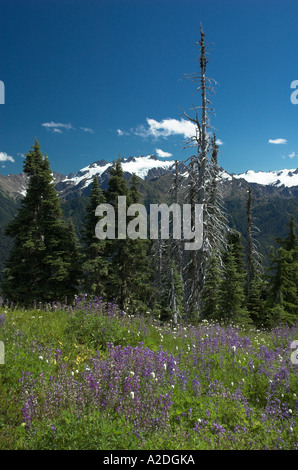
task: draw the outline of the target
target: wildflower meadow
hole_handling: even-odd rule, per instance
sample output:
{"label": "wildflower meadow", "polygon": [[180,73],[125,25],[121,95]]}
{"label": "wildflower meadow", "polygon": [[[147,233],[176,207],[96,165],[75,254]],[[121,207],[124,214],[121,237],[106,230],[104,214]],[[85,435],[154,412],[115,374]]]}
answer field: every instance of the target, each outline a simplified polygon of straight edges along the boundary
{"label": "wildflower meadow", "polygon": [[122,311],[117,305],[95,298],[80,297],[72,307],[59,304],[36,305],[33,309],[22,309],[2,303],[0,314],[0,340],[5,344],[5,361],[0,366],[0,449],[35,450],[159,450],[298,450],[297,393],[298,366],[293,359],[292,343],[298,339],[298,323],[290,327],[286,325],[267,330],[244,326],[203,321],[195,325],[162,322],[150,312],[140,315]]}

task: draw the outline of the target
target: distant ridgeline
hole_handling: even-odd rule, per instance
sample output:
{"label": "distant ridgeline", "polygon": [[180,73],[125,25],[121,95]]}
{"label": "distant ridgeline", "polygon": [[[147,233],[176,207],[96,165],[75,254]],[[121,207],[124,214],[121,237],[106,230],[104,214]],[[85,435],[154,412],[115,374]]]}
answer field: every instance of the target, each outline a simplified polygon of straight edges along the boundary
{"label": "distant ridgeline", "polygon": [[[232,179],[229,175],[222,180],[224,201],[229,220],[229,225],[241,233],[244,247],[246,243],[247,219],[246,215],[247,193],[249,186],[252,190],[253,216],[260,233],[257,239],[260,253],[264,255],[264,263],[267,264],[271,246],[275,246],[275,237],[282,237],[286,235],[287,231],[286,225],[292,212],[293,207],[298,207],[298,186],[289,187],[267,184],[250,183],[243,178],[239,178],[236,174]],[[73,181],[54,172],[56,190],[60,193],[62,204],[62,209],[65,216],[73,221],[77,234],[80,235],[82,225],[89,192],[88,183],[82,176],[87,174],[86,169],[79,171],[80,178],[76,185]],[[15,180],[7,185],[8,177],[1,176],[0,183],[0,280],[4,261],[13,244],[12,240],[4,235],[5,228],[9,221],[12,220],[17,211],[21,198],[24,193],[24,179],[15,174]],[[156,172],[151,169],[147,177],[138,178],[142,202],[147,206],[154,203],[167,203],[171,201],[168,192],[173,177],[173,173],[168,164]],[[99,175],[99,180],[103,187],[107,186],[108,172],[106,167],[105,172]],[[18,195],[11,193],[10,187],[17,188],[17,184],[22,184]],[[125,176],[128,181],[131,177],[131,173],[126,172]]]}

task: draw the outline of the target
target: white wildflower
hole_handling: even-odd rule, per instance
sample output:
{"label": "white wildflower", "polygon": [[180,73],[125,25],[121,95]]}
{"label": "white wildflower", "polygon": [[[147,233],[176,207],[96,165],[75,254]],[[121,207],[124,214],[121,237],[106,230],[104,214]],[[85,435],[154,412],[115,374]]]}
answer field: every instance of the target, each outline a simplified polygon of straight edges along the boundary
{"label": "white wildflower", "polygon": [[130,391],[130,395],[133,400],[134,398],[134,392],[132,391],[131,393]]}

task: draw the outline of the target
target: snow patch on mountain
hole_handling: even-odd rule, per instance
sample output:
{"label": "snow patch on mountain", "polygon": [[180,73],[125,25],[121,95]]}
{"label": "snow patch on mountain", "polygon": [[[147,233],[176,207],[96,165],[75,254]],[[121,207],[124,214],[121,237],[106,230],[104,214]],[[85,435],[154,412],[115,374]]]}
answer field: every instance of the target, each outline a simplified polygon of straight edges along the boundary
{"label": "snow patch on mountain", "polygon": [[298,169],[286,169],[277,171],[261,172],[263,171],[256,172],[252,170],[248,170],[247,172],[237,175],[233,173],[233,177],[237,179],[244,179],[249,183],[256,183],[262,185],[272,185],[278,187],[284,185],[285,187],[289,187],[298,186]]}
{"label": "snow patch on mountain", "polygon": [[90,184],[91,184],[94,176],[101,176],[107,169],[111,167],[111,163],[96,162],[80,170],[79,171],[75,176],[71,177],[68,177],[62,182],[71,184],[75,186],[79,185],[82,181],[85,181],[84,187],[86,187]]}
{"label": "snow patch on mountain", "polygon": [[[122,171],[130,173],[135,173],[139,178],[145,179],[151,169],[168,169],[173,166],[174,162],[172,161],[162,161],[153,155],[146,155],[148,156],[143,156],[124,158],[124,156],[121,160]],[[93,178],[95,175],[99,177],[112,166],[112,162],[106,162],[105,159],[90,165],[78,171],[77,175],[68,177],[62,182],[78,186],[83,180],[84,182],[83,188],[88,187],[92,182]]]}
{"label": "snow patch on mountain", "polygon": [[148,156],[135,157],[126,160],[122,162],[122,168],[124,172],[135,173],[139,178],[145,179],[151,169],[159,168],[164,169],[168,169],[174,165],[174,161],[161,161],[152,155],[146,155]]}

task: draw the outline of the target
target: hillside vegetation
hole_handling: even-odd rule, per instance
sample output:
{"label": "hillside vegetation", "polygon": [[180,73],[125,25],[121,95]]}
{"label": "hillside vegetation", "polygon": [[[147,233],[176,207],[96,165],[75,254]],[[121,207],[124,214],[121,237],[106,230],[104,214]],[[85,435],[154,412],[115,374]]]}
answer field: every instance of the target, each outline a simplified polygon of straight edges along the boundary
{"label": "hillside vegetation", "polygon": [[120,310],[114,303],[103,303],[101,299],[89,300],[85,297],[77,299],[74,308],[53,304],[26,311],[2,306],[0,316],[0,338],[5,344],[5,364],[0,365],[0,449],[95,449],[99,450],[134,449],[158,450],[163,449],[298,449],[297,426],[297,383],[298,373],[297,354],[292,344],[298,333],[298,324],[289,327],[278,327],[270,331],[204,321],[196,325],[162,323],[148,312],[147,316],[132,315]]}

